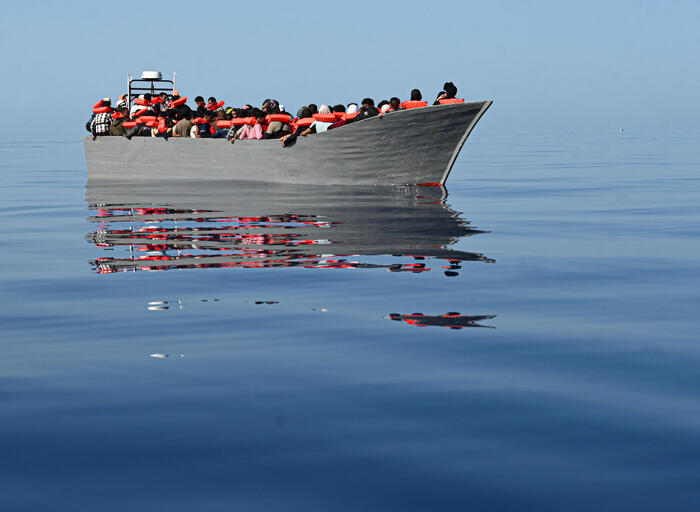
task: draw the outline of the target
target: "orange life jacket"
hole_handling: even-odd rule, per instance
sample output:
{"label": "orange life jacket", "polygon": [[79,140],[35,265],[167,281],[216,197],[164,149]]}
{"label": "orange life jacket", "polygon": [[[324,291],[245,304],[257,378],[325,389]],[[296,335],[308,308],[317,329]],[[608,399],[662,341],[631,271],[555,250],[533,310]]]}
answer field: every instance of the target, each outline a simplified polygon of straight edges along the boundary
{"label": "orange life jacket", "polygon": [[331,114],[315,113],[317,114],[313,114],[313,119],[317,121],[326,122],[334,122],[336,121],[336,117],[334,114],[330,113]]}
{"label": "orange life jacket", "polygon": [[410,109],[429,106],[428,105],[427,101],[410,100],[402,102],[400,106],[405,109]]}

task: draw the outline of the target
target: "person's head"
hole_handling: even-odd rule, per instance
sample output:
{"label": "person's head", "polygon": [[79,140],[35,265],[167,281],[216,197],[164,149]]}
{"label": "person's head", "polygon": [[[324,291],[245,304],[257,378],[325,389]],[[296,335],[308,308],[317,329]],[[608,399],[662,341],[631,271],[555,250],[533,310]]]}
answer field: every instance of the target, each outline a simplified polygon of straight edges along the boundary
{"label": "person's head", "polygon": [[277,101],[273,99],[267,99],[263,104],[262,110],[268,114],[274,114],[279,112],[279,106]]}
{"label": "person's head", "polygon": [[163,101],[167,100],[168,95],[166,94],[168,93],[163,92],[162,91],[159,95],[161,99],[165,100]]}
{"label": "person's head", "polygon": [[264,124],[266,120],[266,114],[262,110],[258,110],[255,114],[254,118],[255,117],[258,124]]}
{"label": "person's head", "polygon": [[359,109],[358,110],[358,105],[355,103],[349,103],[347,107],[347,113],[357,113]]}
{"label": "person's head", "polygon": [[101,106],[106,107],[112,106],[111,105],[111,98],[107,97],[105,98],[103,98],[101,102]]}
{"label": "person's head", "polygon": [[311,115],[318,113],[318,108],[316,104],[309,104],[308,107],[309,111]]}
{"label": "person's head", "polygon": [[411,91],[410,100],[413,101],[421,101],[422,99],[422,95],[419,89],[414,89]]}
{"label": "person's head", "polygon": [[268,107],[270,103],[272,100],[268,98],[267,97],[262,103],[261,107],[263,110]]}
{"label": "person's head", "polygon": [[214,98],[213,96],[208,98],[208,104],[211,105],[216,105],[217,101],[215,97]]}
{"label": "person's head", "polygon": [[457,93],[457,89],[455,85],[451,82],[446,82],[443,87],[444,90],[447,98],[452,99],[450,98],[455,98]]}
{"label": "person's head", "polygon": [[336,104],[338,105],[333,106],[332,111],[335,112],[345,112],[346,110],[345,106],[341,104]]}
{"label": "person's head", "polygon": [[302,118],[307,118],[312,116],[310,109],[308,107],[304,106],[298,111],[297,116],[297,117]]}
{"label": "person's head", "polygon": [[203,116],[204,119],[210,122],[214,119],[214,113],[211,111],[207,111]]}
{"label": "person's head", "polygon": [[180,116],[181,118],[185,119],[190,120],[192,116],[191,110],[190,109],[186,109],[186,110],[181,111]]}
{"label": "person's head", "polygon": [[152,95],[149,93],[147,93],[143,95],[143,97],[144,99],[150,102],[152,98]]}
{"label": "person's head", "polygon": [[374,107],[374,100],[371,98],[364,98],[361,103],[363,107]]}
{"label": "person's head", "polygon": [[394,110],[398,110],[400,106],[401,102],[399,98],[397,97],[392,97],[389,102],[392,109]]}
{"label": "person's head", "polygon": [[197,106],[204,106],[204,98],[201,96],[197,96],[194,101]]}
{"label": "person's head", "polygon": [[377,104],[377,108],[380,110],[382,110],[382,109],[385,105],[389,105],[389,101],[387,100],[382,100]]}
{"label": "person's head", "polygon": [[330,114],[331,112],[331,110],[329,106],[324,104],[319,107],[318,113],[325,114]]}
{"label": "person's head", "polygon": [[222,108],[218,109],[217,109],[216,113],[217,119],[222,120],[226,119],[226,113],[224,109]]}

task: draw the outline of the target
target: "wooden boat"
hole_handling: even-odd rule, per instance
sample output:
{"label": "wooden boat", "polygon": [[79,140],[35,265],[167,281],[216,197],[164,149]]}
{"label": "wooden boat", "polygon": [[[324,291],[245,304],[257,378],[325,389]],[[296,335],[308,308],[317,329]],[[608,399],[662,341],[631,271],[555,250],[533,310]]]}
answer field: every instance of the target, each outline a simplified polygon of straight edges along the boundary
{"label": "wooden boat", "polygon": [[130,140],[123,137],[85,137],[84,142],[89,178],[93,180],[126,182],[148,180],[170,181],[175,180],[225,180],[230,179],[271,183],[369,186],[433,184],[444,185],[467,138],[492,102],[478,101],[393,111],[380,116],[358,121],[329,131],[299,138],[291,147],[283,148],[279,140],[241,140],[232,145],[224,139],[204,139],[148,137],[134,137]]}

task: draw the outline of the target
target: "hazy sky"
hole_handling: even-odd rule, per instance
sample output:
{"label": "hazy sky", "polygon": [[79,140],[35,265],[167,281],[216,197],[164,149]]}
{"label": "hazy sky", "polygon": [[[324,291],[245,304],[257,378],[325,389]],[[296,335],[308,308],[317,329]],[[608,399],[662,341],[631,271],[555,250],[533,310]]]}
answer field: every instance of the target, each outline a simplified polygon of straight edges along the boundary
{"label": "hazy sky", "polygon": [[[103,5],[93,2],[14,2],[3,5],[0,21],[2,52],[2,138],[23,140],[31,130],[52,141],[82,136],[92,104],[104,96],[116,97],[125,90],[126,73],[155,68],[170,76],[176,70],[178,90],[189,97],[214,95],[232,104],[259,103],[266,97],[275,97],[293,110],[306,103],[346,103],[370,96],[378,100],[395,95],[405,99],[412,88],[418,87],[431,100],[445,81],[454,81],[462,98],[496,100],[478,130],[523,131],[626,129],[645,131],[692,128],[700,116],[697,99],[699,91],[700,2],[623,0],[573,2],[557,1],[330,2],[305,1],[229,2],[118,2]],[[60,119],[47,130],[46,108]]]}

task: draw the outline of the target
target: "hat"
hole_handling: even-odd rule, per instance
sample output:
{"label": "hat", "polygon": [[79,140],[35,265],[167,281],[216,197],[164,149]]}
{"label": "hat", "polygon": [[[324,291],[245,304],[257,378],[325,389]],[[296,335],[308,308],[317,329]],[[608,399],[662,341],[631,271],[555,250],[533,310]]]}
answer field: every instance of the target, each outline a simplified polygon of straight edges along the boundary
{"label": "hat", "polygon": [[104,97],[102,101],[103,103],[104,104],[111,104],[111,98],[107,97],[105,99]]}

